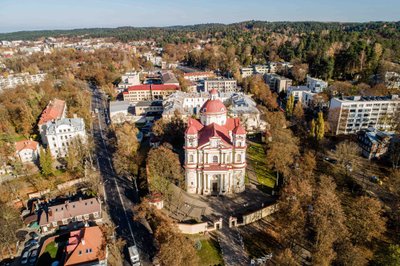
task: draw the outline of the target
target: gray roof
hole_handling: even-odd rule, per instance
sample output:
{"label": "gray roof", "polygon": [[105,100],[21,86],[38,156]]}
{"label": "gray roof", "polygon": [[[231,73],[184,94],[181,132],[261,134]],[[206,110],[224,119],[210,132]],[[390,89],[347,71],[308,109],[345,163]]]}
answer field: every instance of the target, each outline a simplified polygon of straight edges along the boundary
{"label": "gray roof", "polygon": [[77,131],[80,131],[85,129],[85,124],[83,118],[63,118],[54,121],[50,121],[45,125],[47,126],[46,131],[46,135],[49,135],[56,134],[56,129],[60,126],[64,125],[68,125],[74,128],[76,132]]}
{"label": "gray roof", "polygon": [[131,105],[132,104],[128,101],[111,101],[109,106],[110,114],[115,112],[128,111],[128,109]]}

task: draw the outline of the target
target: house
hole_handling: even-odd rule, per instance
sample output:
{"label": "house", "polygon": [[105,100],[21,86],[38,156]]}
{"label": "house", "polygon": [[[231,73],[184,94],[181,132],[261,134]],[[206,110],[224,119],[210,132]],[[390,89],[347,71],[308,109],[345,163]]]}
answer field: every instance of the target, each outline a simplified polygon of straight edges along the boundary
{"label": "house", "polygon": [[240,71],[242,78],[246,78],[252,76],[253,74],[253,68],[251,67],[243,67],[239,69],[241,70]]}
{"label": "house", "polygon": [[53,121],[47,122],[46,126],[45,137],[47,145],[51,152],[52,156],[58,158],[66,156],[68,151],[68,147],[74,139],[80,138],[84,142],[86,141],[86,137],[85,124],[83,118],[64,118]]}
{"label": "house", "polygon": [[168,85],[174,85],[178,86],[180,85],[179,82],[176,77],[174,73],[170,71],[166,71],[161,73],[161,80],[163,84]]}
{"label": "house", "polygon": [[328,87],[328,83],[320,79],[314,78],[307,75],[307,79],[306,77],[307,82],[307,86],[312,92],[317,93],[321,92],[327,88]]}
{"label": "house", "polygon": [[264,75],[265,82],[269,85],[270,89],[277,92],[277,93],[281,93],[282,91],[286,92],[289,87],[292,86],[292,80],[278,75],[273,73],[269,73]]}
{"label": "house", "polygon": [[237,81],[233,79],[207,79],[209,80],[204,80],[204,90],[205,92],[209,92],[213,89],[216,89],[217,91],[226,93],[229,92],[237,92]]}
{"label": "house", "polygon": [[82,266],[84,265],[89,266],[94,266],[107,265],[107,255],[105,239],[101,230],[99,226],[94,226],[90,227],[85,227],[79,230],[74,231],[70,232],[67,244],[65,248],[64,265],[65,266]]}
{"label": "house", "polygon": [[228,118],[226,106],[218,98],[218,93],[216,89],[212,89],[210,93],[210,97],[200,109],[200,120],[190,118],[188,122],[188,126],[185,132],[185,160],[184,164],[185,172],[185,183],[187,192],[192,194],[215,195],[219,195],[237,193],[244,191],[245,187],[246,151],[246,130],[241,126],[239,118]]}
{"label": "house", "polygon": [[173,93],[180,90],[179,86],[175,85],[155,84],[146,84],[142,85],[138,85],[129,87],[126,91],[123,92],[124,101],[134,102],[135,103],[140,101],[157,100],[162,100]]}
{"label": "house", "polygon": [[374,128],[367,128],[369,129],[361,130],[358,134],[358,139],[360,148],[361,146],[363,156],[369,159],[373,159],[374,158],[378,159],[384,156],[387,152],[390,146],[392,137],[394,136],[394,133],[380,131]]}
{"label": "house", "polygon": [[121,76],[121,82],[118,84],[118,88],[125,89],[131,86],[140,85],[140,72],[128,72]]}
{"label": "house", "polygon": [[332,98],[330,102],[329,115],[329,120],[331,123],[331,127],[334,134],[353,134],[358,132],[363,129],[367,129],[372,127],[382,131],[389,131],[393,130],[393,126],[396,118],[400,115],[400,99],[398,95],[389,95],[387,96],[360,96],[338,97]]}
{"label": "house", "polygon": [[77,222],[82,222],[93,221],[100,222],[102,219],[101,201],[96,198],[92,198],[84,199],[80,198],[79,200],[73,201],[65,201],[64,203],[50,206],[44,206],[42,211],[38,215],[39,226],[42,233],[48,233],[53,231],[59,228],[59,226],[66,225],[70,223]]}
{"label": "house", "polygon": [[65,118],[66,116],[67,110],[67,106],[65,101],[57,99],[52,99],[43,111],[40,116],[38,124],[38,127],[41,138],[43,144],[47,144],[47,140],[46,139],[45,134],[47,127],[47,123],[59,119]]}
{"label": "house", "polygon": [[132,103],[127,101],[110,101],[109,106],[109,111],[111,122],[117,124],[125,122],[135,122],[134,111],[134,107]]}
{"label": "house", "polygon": [[39,143],[35,141],[29,140],[23,140],[15,143],[15,148],[17,157],[19,158],[22,163],[36,163],[39,157]]}

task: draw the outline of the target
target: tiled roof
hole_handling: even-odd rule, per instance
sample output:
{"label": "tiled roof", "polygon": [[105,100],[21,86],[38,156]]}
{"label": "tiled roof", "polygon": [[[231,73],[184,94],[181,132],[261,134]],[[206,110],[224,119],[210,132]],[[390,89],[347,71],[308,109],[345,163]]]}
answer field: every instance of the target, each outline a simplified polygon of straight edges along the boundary
{"label": "tiled roof", "polygon": [[66,202],[62,204],[55,205],[48,208],[48,213],[44,212],[40,215],[39,222],[40,226],[48,224],[55,222],[61,221],[64,219],[72,218],[77,216],[86,215],[101,211],[101,206],[99,201],[95,198],[91,198],[87,199],[82,199],[77,201],[71,202]]}
{"label": "tiled roof", "polygon": [[199,146],[201,146],[209,142],[210,138],[215,137],[220,137],[222,141],[228,145],[232,145],[232,143],[230,139],[229,132],[224,126],[221,126],[215,123],[213,123],[209,125],[204,127],[199,133]]}
{"label": "tiled roof", "polygon": [[45,124],[49,121],[61,118],[63,114],[66,105],[65,101],[57,99],[53,99],[55,100],[50,101],[41,115],[38,124],[39,126]]}
{"label": "tiled roof", "polygon": [[[171,84],[146,84],[142,85],[137,85],[129,87],[127,88],[128,92],[131,91],[145,91],[150,90],[150,89],[154,91],[159,90],[179,90],[179,86]],[[126,94],[126,92],[123,93]]]}
{"label": "tiled roof", "polygon": [[23,140],[15,143],[16,152],[19,152],[25,149],[35,150],[39,149],[38,148],[39,143],[35,141],[29,140]]}
{"label": "tiled roof", "polygon": [[66,253],[64,266],[80,265],[86,263],[92,262],[101,261],[105,259],[105,245],[101,229],[97,225],[92,227],[86,227],[79,230],[70,232],[70,236],[65,251]]}

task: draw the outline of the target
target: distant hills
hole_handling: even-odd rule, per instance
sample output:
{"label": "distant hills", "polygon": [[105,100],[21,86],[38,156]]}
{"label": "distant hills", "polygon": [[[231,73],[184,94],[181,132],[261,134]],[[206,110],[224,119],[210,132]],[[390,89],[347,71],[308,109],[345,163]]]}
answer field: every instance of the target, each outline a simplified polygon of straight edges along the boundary
{"label": "distant hills", "polygon": [[144,39],[151,39],[167,38],[171,34],[178,34],[197,33],[197,37],[218,32],[227,32],[258,29],[268,32],[295,33],[299,33],[320,32],[324,30],[344,31],[348,32],[355,31],[378,31],[386,29],[390,29],[400,31],[400,21],[396,22],[378,22],[356,23],[324,22],[287,22],[245,21],[243,22],[228,24],[221,24],[215,23],[192,25],[183,26],[153,27],[129,27],[107,28],[88,28],[65,30],[53,30],[23,31],[0,34],[0,40],[34,40],[47,37],[59,37],[63,36],[68,37],[84,36],[97,38],[102,37],[114,37],[122,41],[130,41]]}

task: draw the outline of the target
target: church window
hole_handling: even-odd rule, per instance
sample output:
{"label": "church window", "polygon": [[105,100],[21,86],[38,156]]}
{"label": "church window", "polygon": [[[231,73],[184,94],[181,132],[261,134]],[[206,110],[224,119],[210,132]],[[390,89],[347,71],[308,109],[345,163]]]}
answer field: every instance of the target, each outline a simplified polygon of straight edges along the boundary
{"label": "church window", "polygon": [[241,155],[239,153],[237,156],[237,162],[241,162]]}
{"label": "church window", "polygon": [[194,160],[194,156],[193,155],[189,155],[189,162],[191,162],[191,164]]}
{"label": "church window", "polygon": [[213,163],[218,163],[218,156],[213,156]]}

